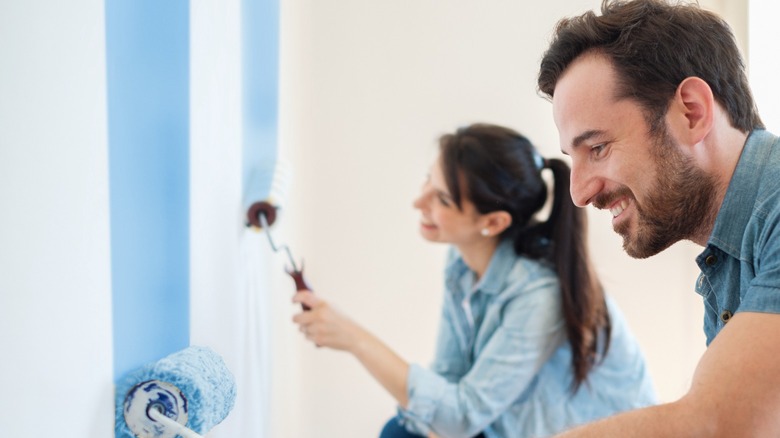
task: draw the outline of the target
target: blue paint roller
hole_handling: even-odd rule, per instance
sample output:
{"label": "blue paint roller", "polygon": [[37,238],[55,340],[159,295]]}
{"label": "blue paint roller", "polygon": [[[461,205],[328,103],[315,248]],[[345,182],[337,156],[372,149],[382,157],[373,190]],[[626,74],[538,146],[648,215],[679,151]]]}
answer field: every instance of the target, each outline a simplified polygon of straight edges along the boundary
{"label": "blue paint roller", "polygon": [[116,386],[116,411],[115,438],[202,438],[201,433],[205,433],[226,418],[235,404],[236,390],[234,378],[219,355],[207,347],[191,346],[157,361],[150,363],[125,375]]}

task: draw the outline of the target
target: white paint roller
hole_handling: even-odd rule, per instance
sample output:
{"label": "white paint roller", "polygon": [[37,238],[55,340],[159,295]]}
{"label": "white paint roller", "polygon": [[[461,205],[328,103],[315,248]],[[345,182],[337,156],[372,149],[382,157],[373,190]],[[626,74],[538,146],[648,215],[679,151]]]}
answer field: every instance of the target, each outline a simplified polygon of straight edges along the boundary
{"label": "white paint roller", "polygon": [[[247,225],[260,229],[266,229],[274,224],[277,218],[277,214],[285,203],[292,176],[291,167],[285,159],[278,159],[272,173],[266,169],[258,169],[252,172],[246,184],[244,204],[247,214]],[[265,216],[268,226],[263,226],[261,222],[261,216]]]}
{"label": "white paint roller", "polygon": [[[251,187],[247,189],[247,195],[255,197],[247,207],[247,226],[251,226],[257,229],[264,231],[274,252],[282,250],[286,252],[291,268],[286,271],[293,278],[297,291],[304,290],[311,291],[303,276],[303,264],[299,268],[292,255],[288,245],[277,246],[274,242],[269,229],[275,222],[285,200],[291,178],[290,166],[286,161],[279,159],[274,169],[273,177],[264,179],[259,176],[260,172],[256,172],[250,178]],[[308,306],[302,305],[305,310],[309,310]]]}

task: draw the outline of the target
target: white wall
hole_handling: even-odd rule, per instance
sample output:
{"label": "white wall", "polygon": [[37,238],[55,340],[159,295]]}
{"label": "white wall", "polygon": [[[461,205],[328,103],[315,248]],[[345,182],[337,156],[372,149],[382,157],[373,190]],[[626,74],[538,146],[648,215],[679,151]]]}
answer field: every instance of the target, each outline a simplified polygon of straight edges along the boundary
{"label": "white wall", "polygon": [[265,236],[244,227],[246,212],[242,211],[242,131],[244,119],[242,112],[242,13],[240,0],[191,1],[190,45],[191,61],[190,92],[191,111],[190,184],[190,285],[191,345],[208,345],[220,354],[233,375],[237,386],[237,397],[231,414],[209,433],[209,437],[269,437],[270,423],[268,408],[272,392],[270,350],[270,316],[275,313],[269,299],[274,290],[268,278],[284,276],[282,267],[276,265]]}
{"label": "white wall", "polygon": [[750,61],[749,66],[751,86],[763,121],[769,130],[776,134],[780,133],[780,87],[777,82],[777,73],[780,69],[780,60],[777,55],[777,43],[780,39],[780,29],[772,18],[777,16],[780,11],[780,5],[776,2],[769,0],[751,0],[749,10],[748,50]]}
{"label": "white wall", "polygon": [[[292,159],[297,175],[288,208],[286,239],[295,253],[307,259],[307,273],[314,290],[377,334],[409,361],[427,364],[431,357],[441,296],[444,247],[425,243],[417,234],[418,215],[410,206],[434,155],[437,136],[465,123],[484,121],[509,125],[528,135],[547,156],[561,157],[550,104],[535,92],[537,66],[556,20],[599,6],[600,0],[574,0],[528,3],[512,1],[470,2],[372,2],[345,0],[334,2],[282,2],[281,145]],[[701,298],[692,290],[698,270],[693,260],[700,248],[684,242],[651,259],[636,261],[623,254],[621,239],[612,232],[609,215],[591,209],[591,246],[599,271],[610,293],[617,299],[644,348],[661,399],[674,400],[687,390],[695,365],[704,350]],[[384,421],[395,413],[393,399],[347,354],[313,347],[305,342],[288,320],[297,308],[282,308],[275,336],[286,350],[275,354],[276,390],[284,394],[275,406],[277,423],[273,437],[376,436]],[[731,14],[718,1],[702,2],[703,6]],[[302,370],[302,375],[291,374],[287,368],[293,364]]]}
{"label": "white wall", "polygon": [[112,367],[111,305],[108,212],[107,150],[103,1],[79,0],[71,2],[46,1],[40,2],[0,1],[0,210],[0,352],[0,437],[35,437],[52,436],[105,438],[113,435],[114,413]]}

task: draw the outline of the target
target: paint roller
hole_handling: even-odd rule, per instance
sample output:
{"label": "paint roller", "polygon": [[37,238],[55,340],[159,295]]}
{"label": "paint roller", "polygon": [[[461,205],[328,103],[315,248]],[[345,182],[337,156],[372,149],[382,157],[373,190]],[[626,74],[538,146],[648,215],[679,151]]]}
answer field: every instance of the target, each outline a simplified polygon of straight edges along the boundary
{"label": "paint roller", "polygon": [[155,362],[150,363],[129,373],[116,386],[116,411],[115,438],[203,438],[201,434],[205,433],[226,418],[235,403],[236,389],[234,378],[219,355],[208,347],[190,346]]}
{"label": "paint roller", "polygon": [[[288,246],[284,245],[276,246],[269,229],[276,221],[278,214],[285,199],[290,178],[290,168],[286,161],[280,159],[277,162],[273,172],[262,172],[258,170],[252,173],[247,184],[247,195],[244,202],[246,209],[246,225],[264,232],[273,251],[277,252],[284,251],[287,256],[290,266],[287,272],[294,280],[297,291],[305,290],[311,291],[303,275],[303,263],[298,267]],[[304,310],[309,310],[309,306],[303,305]],[[269,179],[267,175],[273,175]]]}

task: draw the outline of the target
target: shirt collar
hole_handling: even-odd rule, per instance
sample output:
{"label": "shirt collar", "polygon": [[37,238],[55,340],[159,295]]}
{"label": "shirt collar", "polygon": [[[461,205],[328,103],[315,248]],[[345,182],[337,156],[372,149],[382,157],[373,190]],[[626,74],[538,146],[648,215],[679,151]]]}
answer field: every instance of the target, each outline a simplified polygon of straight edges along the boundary
{"label": "shirt collar", "polygon": [[[489,294],[495,294],[501,291],[504,283],[514,265],[516,257],[514,250],[513,243],[510,239],[504,239],[498,245],[492,256],[485,273],[475,286],[474,289]],[[470,269],[466,266],[456,249],[450,253],[450,259],[447,264],[446,271],[448,278],[453,278],[460,277],[467,273],[471,275]]]}
{"label": "shirt collar", "polygon": [[739,258],[744,231],[752,214],[761,181],[761,175],[772,145],[777,141],[777,137],[764,130],[755,130],[750,133],[746,142],[717,216],[713,231],[708,241],[708,245],[716,246],[733,257]]}

